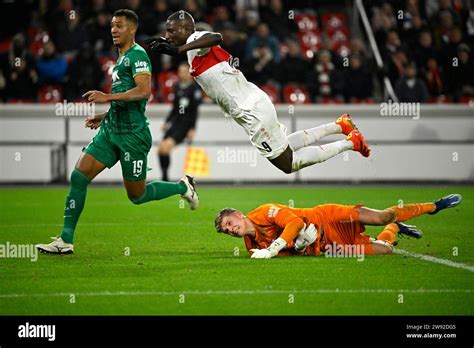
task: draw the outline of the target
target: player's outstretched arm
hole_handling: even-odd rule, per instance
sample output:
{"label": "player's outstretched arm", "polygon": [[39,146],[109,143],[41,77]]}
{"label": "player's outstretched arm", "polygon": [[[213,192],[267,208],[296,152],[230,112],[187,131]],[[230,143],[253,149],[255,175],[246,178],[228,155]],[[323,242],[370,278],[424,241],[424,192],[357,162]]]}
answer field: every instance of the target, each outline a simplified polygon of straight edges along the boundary
{"label": "player's outstretched arm", "polygon": [[185,53],[190,50],[204,48],[208,48],[213,46],[220,45],[223,41],[222,35],[219,33],[208,33],[195,40],[184,45],[178,47],[178,53],[183,54],[181,53]]}

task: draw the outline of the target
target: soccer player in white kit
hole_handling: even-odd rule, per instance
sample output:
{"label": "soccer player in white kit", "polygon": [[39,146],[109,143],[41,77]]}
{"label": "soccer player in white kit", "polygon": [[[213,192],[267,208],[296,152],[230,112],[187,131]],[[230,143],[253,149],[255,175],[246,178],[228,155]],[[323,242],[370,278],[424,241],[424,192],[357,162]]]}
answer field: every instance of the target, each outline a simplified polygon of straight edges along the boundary
{"label": "soccer player in white kit", "polygon": [[[267,94],[254,84],[248,81],[243,74],[228,62],[233,57],[219,46],[223,40],[221,34],[204,31],[196,31],[193,17],[187,11],[178,11],[169,16],[166,23],[166,38],[152,38],[145,41],[153,52],[171,55],[186,53],[190,67],[191,74],[204,91],[222,110],[226,115],[234,119],[247,133],[253,146],[274,165],[285,173],[291,173],[311,165],[323,162],[344,151],[351,150],[358,151],[365,157],[370,156],[370,150],[362,135],[357,129],[348,114],[344,114],[332,123],[286,135],[286,127],[279,122],[277,116],[275,108]],[[312,146],[316,141],[330,134],[342,134],[347,135],[346,139],[319,146]]]}

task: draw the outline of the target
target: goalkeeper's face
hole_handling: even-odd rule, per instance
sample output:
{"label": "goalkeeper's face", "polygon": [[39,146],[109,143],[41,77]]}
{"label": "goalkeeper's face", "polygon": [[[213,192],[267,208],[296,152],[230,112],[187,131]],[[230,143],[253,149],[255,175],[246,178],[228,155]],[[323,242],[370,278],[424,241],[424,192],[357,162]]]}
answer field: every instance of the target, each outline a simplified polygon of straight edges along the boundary
{"label": "goalkeeper's face", "polygon": [[124,16],[113,16],[111,23],[111,33],[113,41],[114,46],[119,47],[125,47],[128,43],[133,42],[136,30],[136,26],[132,22],[127,20]]}
{"label": "goalkeeper's face", "polygon": [[247,234],[246,228],[245,217],[241,212],[238,211],[223,217],[220,227],[223,232],[228,234],[234,237],[240,238]]}

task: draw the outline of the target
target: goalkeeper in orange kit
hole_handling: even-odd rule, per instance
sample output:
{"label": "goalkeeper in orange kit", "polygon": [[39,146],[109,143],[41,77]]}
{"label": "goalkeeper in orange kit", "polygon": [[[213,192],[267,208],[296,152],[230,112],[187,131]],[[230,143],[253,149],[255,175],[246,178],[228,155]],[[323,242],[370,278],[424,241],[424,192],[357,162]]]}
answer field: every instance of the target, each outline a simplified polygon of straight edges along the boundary
{"label": "goalkeeper in orange kit", "polygon": [[[422,238],[422,232],[415,226],[407,225],[402,222],[426,214],[435,214],[444,209],[454,207],[460,204],[462,200],[462,196],[458,194],[451,194],[432,203],[417,203],[391,207],[383,210],[377,210],[358,205],[352,206],[332,204],[317,205],[311,208],[292,208],[279,204],[265,204],[253,210],[246,215],[234,208],[224,208],[218,214],[215,220],[215,226],[217,231],[236,237],[243,237],[247,249],[253,258],[271,258],[278,255],[309,255],[316,256],[332,245],[344,246],[353,245],[361,246],[364,254],[391,254],[399,233],[414,238]],[[385,225],[384,229],[375,239],[364,233],[366,225]]]}

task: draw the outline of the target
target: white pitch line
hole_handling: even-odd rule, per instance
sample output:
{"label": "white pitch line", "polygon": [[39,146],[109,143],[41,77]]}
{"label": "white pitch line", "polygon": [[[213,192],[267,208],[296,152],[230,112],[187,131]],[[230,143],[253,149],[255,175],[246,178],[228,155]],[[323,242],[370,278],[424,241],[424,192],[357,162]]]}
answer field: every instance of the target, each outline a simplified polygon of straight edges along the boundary
{"label": "white pitch line", "polygon": [[435,257],[428,255],[416,253],[401,249],[395,248],[394,248],[393,252],[397,254],[404,255],[428,261],[435,263],[441,264],[452,267],[464,269],[469,271],[474,272],[474,266],[469,265],[452,261],[445,259]]}
{"label": "white pitch line", "polygon": [[22,293],[0,294],[0,298],[40,297],[67,297],[71,295],[88,297],[127,296],[177,296],[185,294],[188,295],[247,295],[270,294],[319,294],[323,293],[338,294],[348,294],[387,293],[473,293],[472,289],[426,289],[422,288],[418,289],[337,289],[319,289],[297,290],[200,290],[178,291],[120,291],[112,292],[108,291],[96,292],[45,293],[30,293],[32,294]]}

